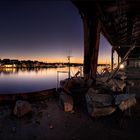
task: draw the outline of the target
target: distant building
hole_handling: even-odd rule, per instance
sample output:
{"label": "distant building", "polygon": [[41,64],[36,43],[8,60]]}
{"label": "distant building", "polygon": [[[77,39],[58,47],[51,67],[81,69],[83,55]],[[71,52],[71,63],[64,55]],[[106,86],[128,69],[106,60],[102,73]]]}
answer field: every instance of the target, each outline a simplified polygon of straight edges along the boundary
{"label": "distant building", "polygon": [[2,67],[7,68],[16,68],[17,67],[16,64],[5,64],[3,65],[2,66]]}
{"label": "distant building", "polygon": [[38,61],[34,61],[33,66],[34,67],[40,67],[40,63]]}
{"label": "distant building", "polygon": [[9,59],[4,59],[1,61],[5,64],[11,63],[11,60]]}
{"label": "distant building", "polygon": [[20,63],[19,62],[17,59],[13,59],[12,61],[11,59],[11,63],[16,64]]}

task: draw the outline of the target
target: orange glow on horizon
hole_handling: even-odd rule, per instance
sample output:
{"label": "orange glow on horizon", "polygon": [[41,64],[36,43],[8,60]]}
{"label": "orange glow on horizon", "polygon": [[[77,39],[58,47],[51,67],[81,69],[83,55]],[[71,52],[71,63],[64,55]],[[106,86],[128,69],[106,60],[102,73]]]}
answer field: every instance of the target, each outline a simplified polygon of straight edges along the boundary
{"label": "orange glow on horizon", "polygon": [[[67,58],[63,58],[62,56],[62,58],[58,57],[59,58],[50,58],[42,59],[44,58],[38,60],[41,61],[50,63],[61,62],[59,63],[63,62],[61,63],[67,63],[68,61],[68,59]],[[83,59],[81,58],[75,58],[77,57],[73,58],[75,57],[71,57],[70,62],[73,63],[83,63]]]}
{"label": "orange glow on horizon", "polygon": [[[47,57],[37,58],[31,58],[27,57],[29,58],[21,57],[19,58],[9,58],[12,59],[27,60],[37,61],[51,63],[67,63],[68,61],[67,57],[49,57],[45,58]],[[98,60],[98,64],[110,64],[110,57],[106,57],[106,60],[105,57],[103,57],[99,56]],[[83,63],[84,61],[84,57],[71,57],[71,58],[70,62],[73,63]]]}
{"label": "orange glow on horizon", "polygon": [[98,64],[110,64],[110,60],[108,59],[106,59],[106,60],[102,58],[103,59],[99,59],[98,62]]}

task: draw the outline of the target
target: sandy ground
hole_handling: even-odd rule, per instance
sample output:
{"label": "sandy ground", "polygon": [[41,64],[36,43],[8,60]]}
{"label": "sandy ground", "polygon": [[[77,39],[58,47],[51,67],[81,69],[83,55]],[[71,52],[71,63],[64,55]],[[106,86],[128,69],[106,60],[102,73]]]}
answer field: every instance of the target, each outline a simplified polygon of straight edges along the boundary
{"label": "sandy ground", "polygon": [[12,110],[13,106],[10,105],[0,106],[0,140],[93,140],[125,140],[140,139],[140,107],[138,105],[125,113],[124,114],[116,112],[110,116],[99,118],[94,119],[89,116],[85,109],[79,108],[75,108],[75,112],[69,113],[64,112],[61,107],[57,98],[50,98],[43,101],[39,101],[31,104],[33,109],[33,112],[21,118],[18,118],[12,115]]}

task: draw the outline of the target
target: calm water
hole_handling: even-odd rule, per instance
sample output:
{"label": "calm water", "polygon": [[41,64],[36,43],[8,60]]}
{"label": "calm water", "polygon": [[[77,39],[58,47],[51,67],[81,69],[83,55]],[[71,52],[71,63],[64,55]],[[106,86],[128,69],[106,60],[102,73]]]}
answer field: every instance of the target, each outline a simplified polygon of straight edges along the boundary
{"label": "calm water", "polygon": [[[23,69],[18,69],[8,68],[1,70],[0,71],[0,94],[7,94],[18,93],[22,93],[38,91],[54,88],[57,88],[57,79],[58,71],[68,71],[68,67],[64,67],[66,68],[56,68],[38,69],[29,69],[31,70]],[[59,81],[64,79],[67,78],[68,78],[68,73],[59,73]],[[80,67],[71,67],[71,76],[75,76],[73,75],[78,71]],[[100,72],[103,67],[98,67],[98,71],[100,74]]]}
{"label": "calm water", "polygon": [[[7,68],[1,71],[0,72],[0,94],[4,94],[21,93],[31,92],[43,90],[54,88],[58,87],[57,86],[57,71],[68,71],[68,67],[64,67],[66,68],[57,68],[39,69],[33,69],[29,70],[25,69],[21,69],[17,70],[18,69]],[[64,79],[68,77],[68,73],[59,73],[59,80],[60,80]],[[71,74],[72,76],[78,71],[79,67],[71,67]]]}

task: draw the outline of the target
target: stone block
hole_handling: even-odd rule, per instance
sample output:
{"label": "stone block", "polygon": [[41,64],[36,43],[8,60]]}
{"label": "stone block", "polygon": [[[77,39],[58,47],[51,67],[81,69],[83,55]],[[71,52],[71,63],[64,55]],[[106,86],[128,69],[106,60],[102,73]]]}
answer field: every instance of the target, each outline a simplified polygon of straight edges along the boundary
{"label": "stone block", "polygon": [[18,116],[16,117],[21,117],[28,113],[32,111],[31,104],[30,106],[29,102],[20,100],[19,99],[16,103],[13,111],[14,115]]}
{"label": "stone block", "polygon": [[73,98],[69,95],[64,92],[61,92],[60,95],[60,102],[65,112],[69,112],[73,111]]}

